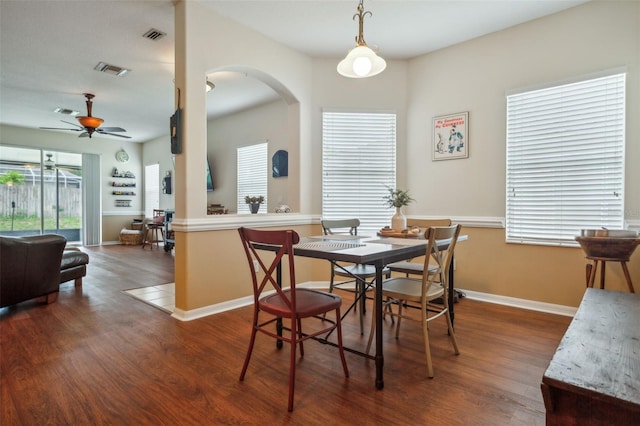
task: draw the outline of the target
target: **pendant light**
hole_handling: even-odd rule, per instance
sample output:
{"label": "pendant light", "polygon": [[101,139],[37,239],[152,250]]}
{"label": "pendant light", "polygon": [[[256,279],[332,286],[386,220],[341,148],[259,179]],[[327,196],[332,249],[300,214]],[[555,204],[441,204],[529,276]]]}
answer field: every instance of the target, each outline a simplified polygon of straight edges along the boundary
{"label": "pendant light", "polygon": [[338,73],[346,77],[353,78],[364,78],[374,76],[382,72],[386,68],[386,64],[385,60],[377,55],[372,49],[367,46],[363,36],[363,24],[364,18],[367,14],[372,16],[372,12],[364,11],[363,0],[360,0],[359,4],[357,8],[358,13],[353,15],[353,20],[358,16],[359,22],[359,32],[355,39],[356,43],[356,47],[350,50],[346,57],[338,64],[337,69]]}

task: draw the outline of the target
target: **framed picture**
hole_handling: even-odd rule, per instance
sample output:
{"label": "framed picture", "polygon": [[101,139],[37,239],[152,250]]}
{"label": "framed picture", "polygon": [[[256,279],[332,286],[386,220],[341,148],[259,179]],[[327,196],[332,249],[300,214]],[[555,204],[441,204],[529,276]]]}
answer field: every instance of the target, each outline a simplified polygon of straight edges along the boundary
{"label": "framed picture", "polygon": [[469,112],[464,112],[455,114],[433,117],[433,134],[432,161],[455,159],[468,158],[469,154],[469,142],[468,131],[469,125],[468,116]]}

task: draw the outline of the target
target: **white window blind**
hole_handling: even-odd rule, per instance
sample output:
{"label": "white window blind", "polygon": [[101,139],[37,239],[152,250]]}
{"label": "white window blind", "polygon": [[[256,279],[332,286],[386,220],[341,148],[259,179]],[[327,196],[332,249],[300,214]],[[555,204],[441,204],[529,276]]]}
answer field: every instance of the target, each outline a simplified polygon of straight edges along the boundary
{"label": "white window blind", "polygon": [[268,159],[267,155],[268,147],[268,142],[261,143],[239,148],[237,150],[237,210],[238,214],[250,214],[250,210],[249,206],[245,201],[245,196],[255,197],[264,196],[264,204],[260,208],[259,213],[267,213],[268,171]]}
{"label": "white window blind", "polygon": [[507,242],[573,245],[581,229],[605,228],[618,229],[623,228],[624,216],[625,73],[507,96],[506,237]]}
{"label": "white window blind", "polygon": [[145,188],[145,217],[149,218],[153,217],[153,209],[159,209],[160,187],[159,164],[152,164],[145,167],[145,178],[144,182]]}
{"label": "white window blind", "polygon": [[383,227],[390,224],[390,220],[395,210],[387,207],[383,198],[388,192],[387,187],[395,188],[396,176],[396,113],[362,113],[328,112],[324,111],[323,116],[323,169],[322,192],[323,196],[322,215],[324,219],[338,219],[359,218],[361,222],[359,233],[374,233]]}

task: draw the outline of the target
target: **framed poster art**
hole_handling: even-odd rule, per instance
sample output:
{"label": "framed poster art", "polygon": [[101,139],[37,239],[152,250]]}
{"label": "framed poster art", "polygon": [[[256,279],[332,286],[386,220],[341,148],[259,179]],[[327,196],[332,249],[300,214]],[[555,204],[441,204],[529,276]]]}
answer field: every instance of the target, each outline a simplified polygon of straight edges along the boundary
{"label": "framed poster art", "polygon": [[469,142],[468,131],[469,125],[468,116],[468,112],[459,113],[434,117],[433,122],[432,161],[455,159],[468,158],[469,154]]}

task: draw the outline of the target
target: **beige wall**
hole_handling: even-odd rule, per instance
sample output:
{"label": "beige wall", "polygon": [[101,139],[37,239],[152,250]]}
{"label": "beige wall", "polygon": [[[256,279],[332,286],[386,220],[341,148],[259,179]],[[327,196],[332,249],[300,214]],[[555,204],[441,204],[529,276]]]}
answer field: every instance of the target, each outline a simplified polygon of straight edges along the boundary
{"label": "beige wall", "polygon": [[[640,121],[634,118],[640,116],[640,2],[606,2],[594,1],[560,13],[432,53],[410,61],[408,74],[409,106],[406,168],[408,185],[417,201],[408,207],[407,214],[418,216],[451,216],[471,225],[487,218],[505,218],[505,96],[510,90],[555,82],[619,67],[627,67],[627,100],[625,217],[630,225],[638,229],[640,224]],[[506,244],[504,229],[476,229],[464,227],[471,238],[459,246],[457,286],[470,290],[576,307],[584,291],[586,261],[582,249]],[[430,152],[432,140],[430,120],[432,116],[469,111],[470,155],[468,159],[432,162]],[[607,288],[626,289],[621,282],[621,269],[619,263],[608,266]],[[640,254],[636,253],[631,260],[631,273],[640,291]]]}

